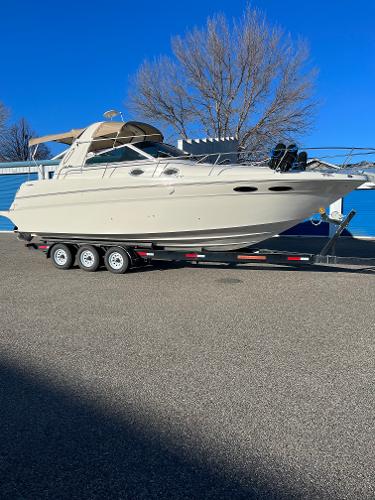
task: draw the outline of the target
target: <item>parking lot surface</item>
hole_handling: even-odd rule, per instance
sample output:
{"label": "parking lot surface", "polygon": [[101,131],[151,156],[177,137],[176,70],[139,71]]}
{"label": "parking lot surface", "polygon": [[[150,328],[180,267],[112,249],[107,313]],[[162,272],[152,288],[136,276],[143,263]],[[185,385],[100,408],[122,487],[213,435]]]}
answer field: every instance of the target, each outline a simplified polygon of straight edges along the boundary
{"label": "parking lot surface", "polygon": [[12,499],[195,498],[235,498],[374,499],[374,402],[375,272],[320,267],[304,270],[254,265],[241,268],[207,265],[149,267],[118,276],[103,271],[88,274],[78,269],[59,271],[40,253],[27,250],[13,235],[0,235],[0,497]]}

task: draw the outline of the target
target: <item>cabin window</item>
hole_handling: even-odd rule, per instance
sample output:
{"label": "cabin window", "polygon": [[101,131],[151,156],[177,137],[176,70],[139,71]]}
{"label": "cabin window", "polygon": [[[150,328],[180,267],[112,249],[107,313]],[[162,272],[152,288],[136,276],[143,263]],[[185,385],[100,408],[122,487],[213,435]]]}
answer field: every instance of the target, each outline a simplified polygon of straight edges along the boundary
{"label": "cabin window", "polygon": [[250,186],[239,186],[232,189],[236,192],[254,192],[258,190],[258,188]]}
{"label": "cabin window", "polygon": [[120,162],[124,162],[140,160],[145,160],[144,156],[132,149],[125,146],[125,147],[114,149],[97,155],[86,160],[86,164],[116,163]]}
{"label": "cabin window", "polygon": [[130,175],[137,176],[142,175],[144,172],[144,170],[140,169],[133,169],[130,171]]}
{"label": "cabin window", "polygon": [[183,156],[189,157],[185,152],[167,144],[151,141],[145,141],[143,142],[135,143],[134,146],[139,149],[152,156],[156,158],[185,157]]}
{"label": "cabin window", "polygon": [[293,188],[289,186],[273,186],[275,187],[270,187],[268,191],[279,192],[291,191]]}
{"label": "cabin window", "polygon": [[164,174],[169,176],[173,175],[177,175],[179,172],[179,170],[175,168],[169,168],[163,171]]}

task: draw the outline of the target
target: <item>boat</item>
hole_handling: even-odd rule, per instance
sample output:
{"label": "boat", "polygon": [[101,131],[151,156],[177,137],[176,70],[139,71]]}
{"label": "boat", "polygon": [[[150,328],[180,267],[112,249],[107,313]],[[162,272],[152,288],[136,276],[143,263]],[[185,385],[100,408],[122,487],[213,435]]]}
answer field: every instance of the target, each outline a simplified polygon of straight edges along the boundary
{"label": "boat", "polygon": [[365,176],[336,172],[313,172],[270,168],[267,163],[243,161],[228,164],[228,160],[211,162],[207,157],[197,158],[165,143],[162,132],[153,126],[139,122],[104,121],[94,123],[83,129],[74,129],[69,132],[30,139],[30,146],[34,148],[44,142],[53,141],[66,144],[69,148],[56,159],[57,166],[52,179],[31,180],[22,184],[9,210],[1,213],[15,224],[18,235],[25,239],[38,237],[44,240],[110,243],[118,243],[131,246],[151,246],[156,248],[218,251],[237,249],[257,244],[292,227],[366,182]]}

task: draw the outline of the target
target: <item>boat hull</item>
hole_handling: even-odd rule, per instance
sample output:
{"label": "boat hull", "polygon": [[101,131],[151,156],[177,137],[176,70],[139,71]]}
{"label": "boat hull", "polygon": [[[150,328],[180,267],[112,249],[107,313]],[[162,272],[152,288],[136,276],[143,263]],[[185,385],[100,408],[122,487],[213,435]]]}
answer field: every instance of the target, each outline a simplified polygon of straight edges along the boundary
{"label": "boat hull", "polygon": [[282,174],[268,173],[264,176],[251,174],[251,179],[244,178],[243,169],[240,177],[228,179],[223,174],[221,179],[172,179],[168,182],[164,179],[150,180],[146,183],[113,178],[105,179],[89,178],[84,181],[73,178],[55,181],[38,181],[25,183],[20,189],[8,215],[17,227],[19,232],[30,233],[44,238],[71,239],[82,241],[121,242],[134,245],[151,244],[166,248],[197,250],[229,250],[254,245],[289,228],[317,212],[320,207],[325,207],[363,183],[363,179],[340,175],[325,176],[321,174]]}
{"label": "boat hull", "polygon": [[163,248],[197,250],[207,249],[214,251],[236,249],[253,245],[283,231],[289,227],[295,225],[299,221],[286,221],[288,222],[266,224],[257,226],[246,226],[233,228],[223,228],[215,230],[190,231],[162,233],[136,234],[100,234],[38,233],[40,237],[47,240],[75,241],[79,242],[116,243],[126,244],[130,246],[144,246],[155,245]]}

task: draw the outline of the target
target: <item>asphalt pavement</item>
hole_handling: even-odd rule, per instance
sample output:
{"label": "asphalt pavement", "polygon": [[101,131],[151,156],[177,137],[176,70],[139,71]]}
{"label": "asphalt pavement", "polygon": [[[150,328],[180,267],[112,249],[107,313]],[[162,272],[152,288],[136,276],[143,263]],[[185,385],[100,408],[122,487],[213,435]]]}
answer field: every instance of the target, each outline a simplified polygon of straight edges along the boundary
{"label": "asphalt pavement", "polygon": [[[12,235],[0,235],[0,499],[282,499],[373,499],[375,495],[374,454],[374,400],[375,270],[315,267],[305,270],[255,265],[233,268],[223,265],[159,265],[117,276],[103,270],[92,274],[77,269],[58,271],[41,253],[28,250]],[[285,244],[281,239],[270,244]]]}

